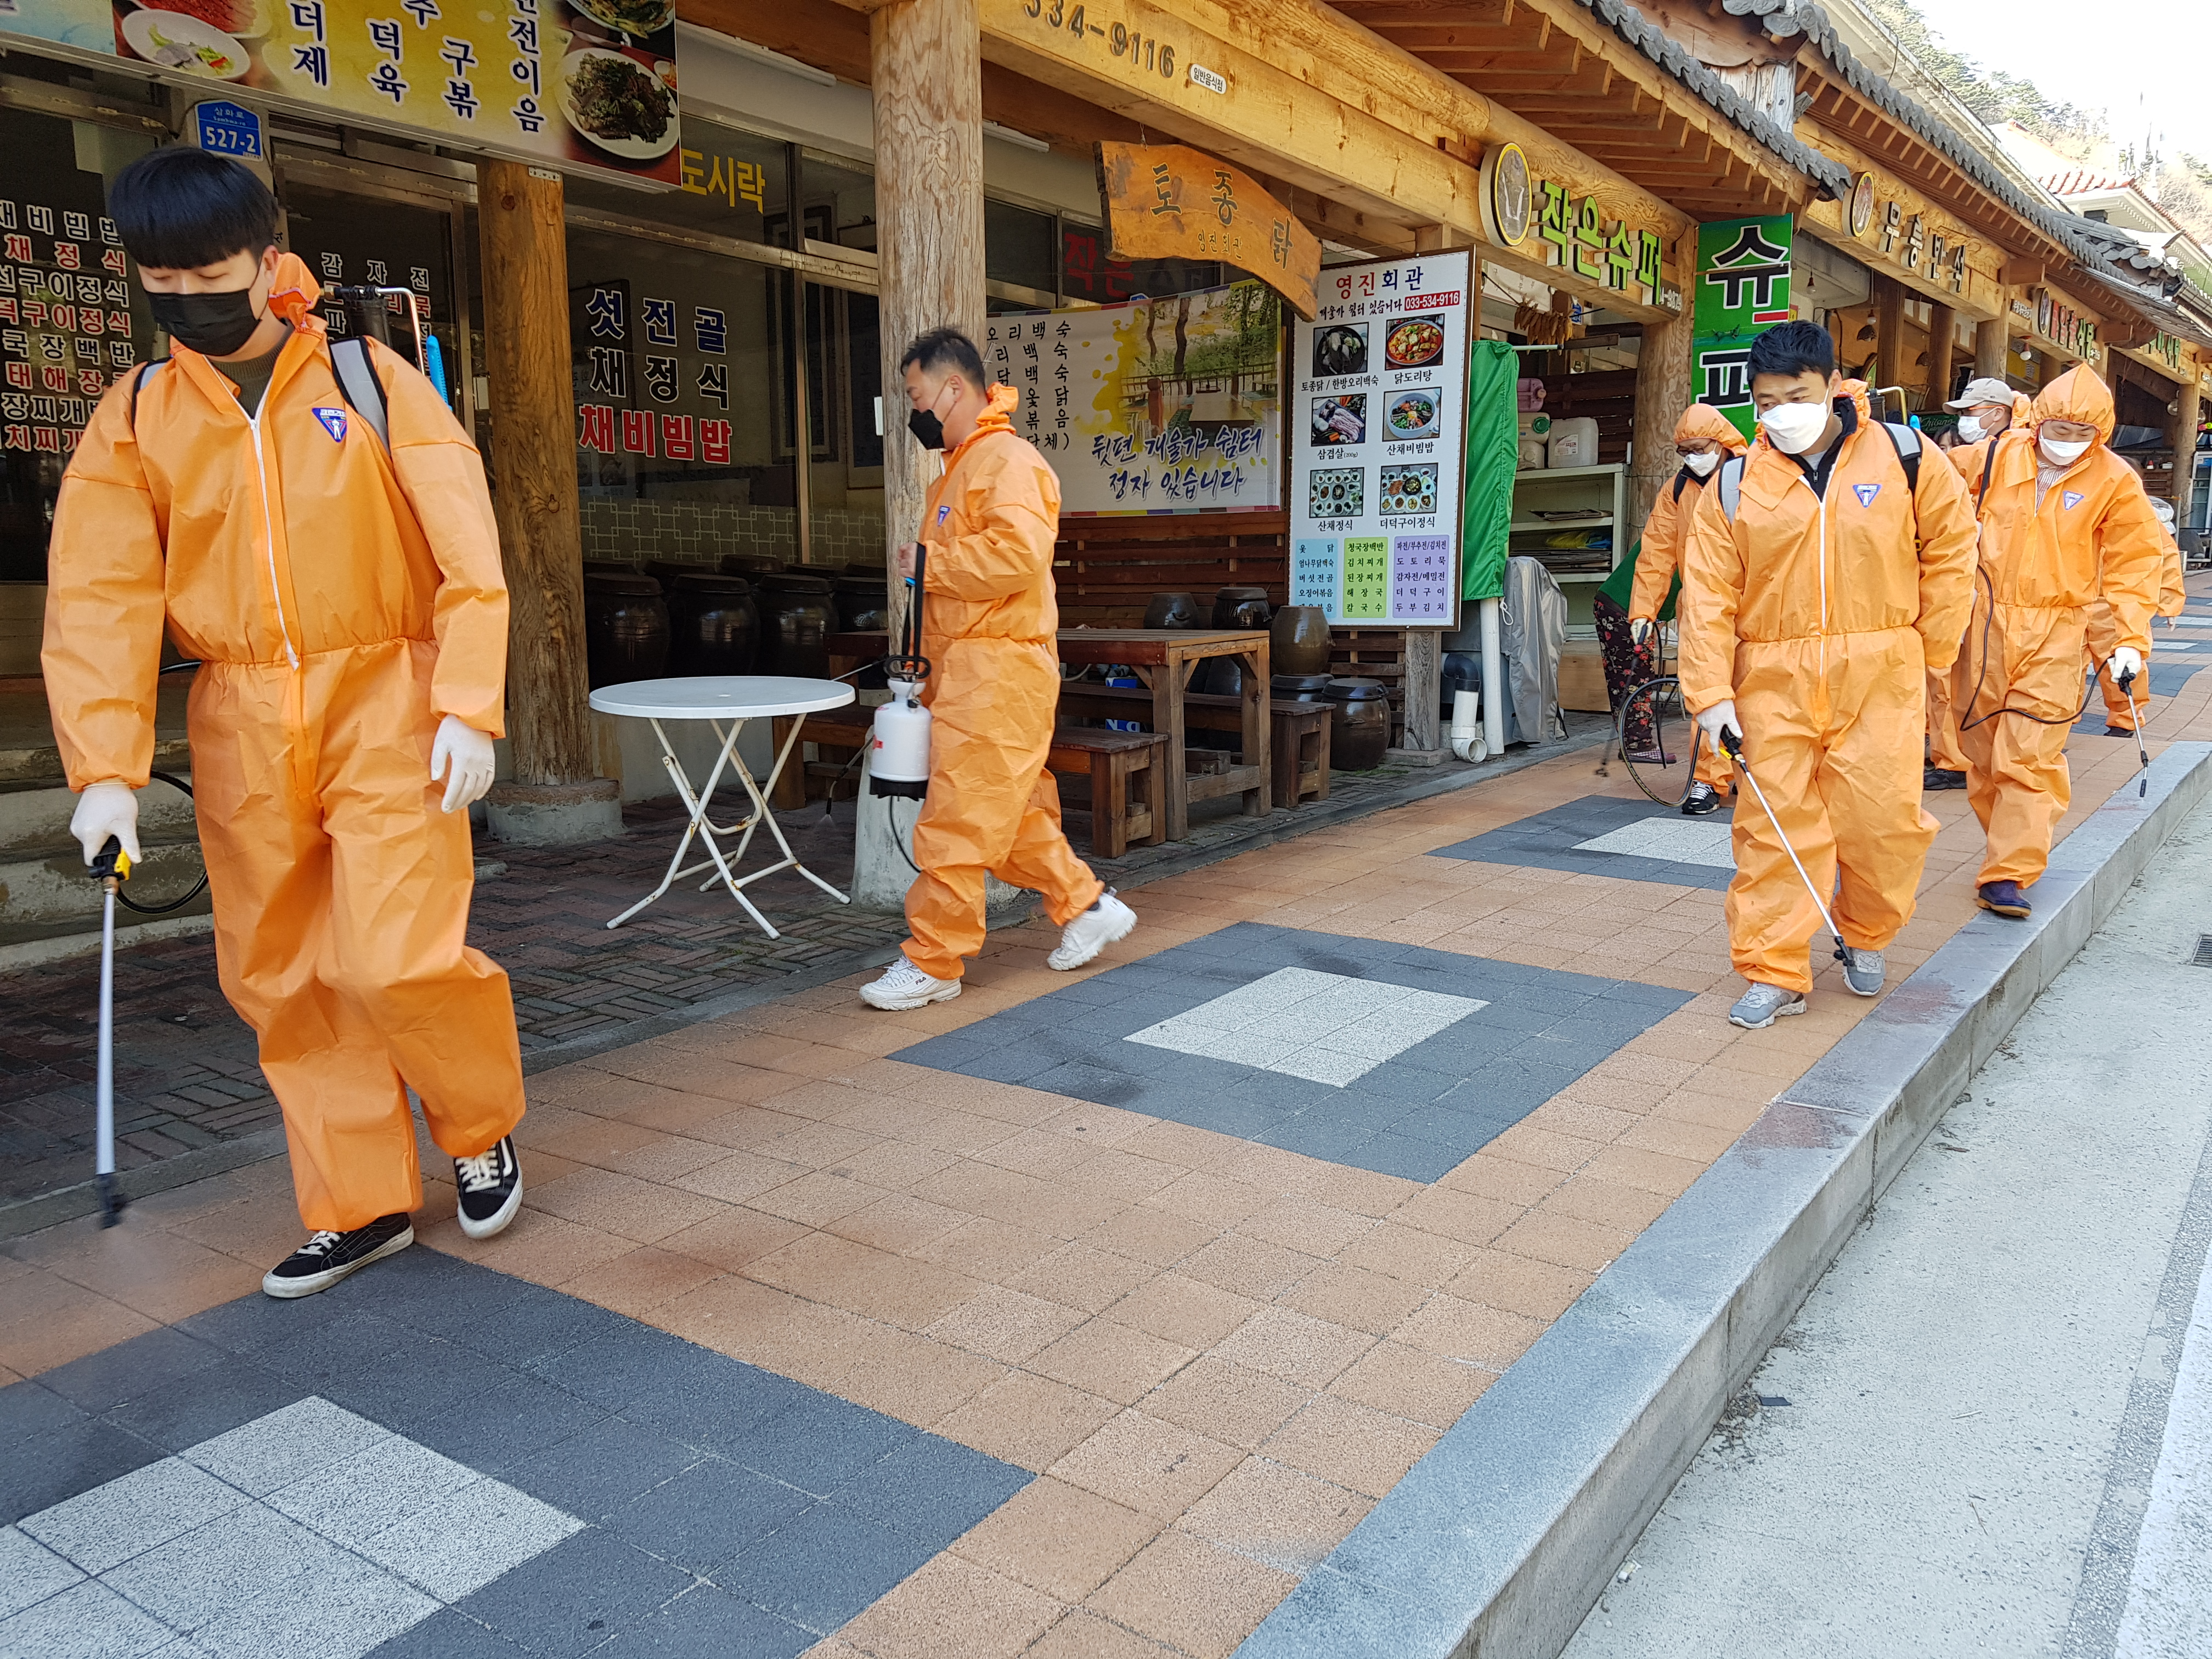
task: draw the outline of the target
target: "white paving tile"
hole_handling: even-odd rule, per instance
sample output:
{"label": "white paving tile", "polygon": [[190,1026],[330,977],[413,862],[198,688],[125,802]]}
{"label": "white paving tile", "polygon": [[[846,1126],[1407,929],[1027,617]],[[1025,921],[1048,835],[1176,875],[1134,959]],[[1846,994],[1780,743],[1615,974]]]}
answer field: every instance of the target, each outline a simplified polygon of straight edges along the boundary
{"label": "white paving tile", "polygon": [[356,1546],[363,1554],[447,1603],[458,1601],[582,1529],[584,1522],[498,1480],[483,1479],[449,1494],[430,1508]]}
{"label": "white paving tile", "polygon": [[175,1633],[100,1582],[88,1579],[0,1622],[0,1659],[141,1659],[173,1643]]}
{"label": "white paving tile", "polygon": [[256,1498],[293,1484],[390,1436],[388,1430],[317,1396],[311,1396],[184,1450],[180,1456]]}
{"label": "white paving tile", "polygon": [[1658,816],[1643,819],[1602,835],[1575,844],[1574,849],[1642,857],[1683,864],[1730,870],[1735,868],[1729,822],[1668,816]]}
{"label": "white paving tile", "polygon": [[452,1492],[484,1479],[474,1470],[403,1437],[389,1436],[299,1481],[270,1492],[264,1500],[269,1506],[343,1546],[428,1510]]}
{"label": "white paving tile", "polygon": [[86,1573],[95,1576],[252,1501],[245,1494],[180,1458],[168,1456],[32,1516],[19,1523],[23,1531],[65,1558]]}
{"label": "white paving tile", "polygon": [[4,1620],[63,1590],[86,1577],[81,1571],[15,1527],[0,1528],[0,1620]]}
{"label": "white paving tile", "polygon": [[1127,1036],[1126,1041],[1342,1086],[1487,1005],[1485,1001],[1304,969],[1285,968]]}

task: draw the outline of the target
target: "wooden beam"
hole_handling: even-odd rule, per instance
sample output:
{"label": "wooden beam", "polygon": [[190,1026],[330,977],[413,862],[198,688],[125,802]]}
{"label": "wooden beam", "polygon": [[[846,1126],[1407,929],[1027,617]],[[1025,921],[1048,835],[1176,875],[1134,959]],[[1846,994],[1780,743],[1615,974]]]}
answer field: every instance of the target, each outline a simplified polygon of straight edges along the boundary
{"label": "wooden beam", "polygon": [[[1665,322],[1645,324],[1636,367],[1636,407],[1632,430],[1627,526],[1615,533],[1627,538],[1638,534],[1665,480],[1675,469],[1673,434],[1675,425],[1692,400],[1692,308],[1686,303],[1682,313]],[[1697,232],[1686,231],[1674,250],[1678,270],[1695,270]]]}
{"label": "wooden beam", "polygon": [[1871,277],[1877,331],[1875,390],[1904,385],[1905,374],[1905,289],[1898,280],[1877,270]]}
{"label": "wooden beam", "polygon": [[2005,317],[1999,317],[1977,322],[1975,335],[1975,377],[2004,378],[2009,344]]}
{"label": "wooden beam", "polygon": [[1923,408],[1929,410],[1938,408],[1948,398],[1952,371],[1952,360],[1958,313],[1951,307],[1936,305],[1931,310]]}
{"label": "wooden beam", "polygon": [[596,776],[587,698],[575,411],[572,375],[562,183],[558,174],[513,161],[485,159],[477,164],[480,256],[486,291],[501,298],[485,315],[485,361],[490,391],[493,500],[510,601],[507,713],[511,777],[523,786],[586,784]]}

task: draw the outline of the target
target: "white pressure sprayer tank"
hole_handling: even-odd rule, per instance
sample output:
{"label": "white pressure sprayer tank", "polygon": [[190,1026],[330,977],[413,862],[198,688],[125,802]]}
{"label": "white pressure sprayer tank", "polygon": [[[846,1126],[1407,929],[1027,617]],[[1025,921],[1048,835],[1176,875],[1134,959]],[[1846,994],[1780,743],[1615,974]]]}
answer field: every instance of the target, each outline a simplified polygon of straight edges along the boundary
{"label": "white pressure sprayer tank", "polygon": [[922,596],[927,549],[918,544],[910,599],[902,638],[902,653],[885,659],[884,665],[891,697],[877,709],[872,726],[868,770],[871,793],[878,796],[921,799],[926,795],[929,768],[932,715],[919,699],[931,665],[921,654]]}

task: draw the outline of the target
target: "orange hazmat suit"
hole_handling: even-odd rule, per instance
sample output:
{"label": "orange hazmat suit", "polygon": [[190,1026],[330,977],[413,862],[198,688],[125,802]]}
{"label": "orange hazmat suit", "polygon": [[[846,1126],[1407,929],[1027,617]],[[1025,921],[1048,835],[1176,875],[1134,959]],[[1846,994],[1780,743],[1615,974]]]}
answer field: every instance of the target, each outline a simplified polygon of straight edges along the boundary
{"label": "orange hazmat suit", "polygon": [[[2087,606],[2100,596],[2111,608],[2114,646],[2127,645],[2148,656],[2148,632],[2166,539],[2136,472],[2106,447],[2116,422],[2112,394],[2094,372],[2080,366],[2053,380],[2036,399],[2030,424],[2000,435],[1980,501],[1980,572],[1965,645],[1954,672],[1954,693],[1968,768],[1968,799],[1985,831],[1986,850],[1977,885],[2006,879],[2025,886],[2039,878],[2047,863],[2053,829],[2070,803],[2070,780],[2063,749],[2081,701]],[[2040,423],[2056,418],[2094,427],[2100,440],[2045,487],[2039,480]]]}
{"label": "orange hazmat suit", "polygon": [[[1826,895],[1844,940],[1854,949],[1885,950],[1911,918],[1927,850],[1939,826],[1920,806],[1925,670],[1949,665],[1966,615],[1974,526],[1958,475],[1926,448],[1911,492],[1893,438],[1870,419],[1863,382],[1844,381],[1838,409],[1850,408],[1825,495],[1816,494],[1798,461],[1759,439],[1747,459],[1733,522],[1717,489],[1705,492],[1691,524],[1680,600],[1682,690],[1693,713],[1733,697],[1743,732],[1745,757],[1811,879]],[[1802,993],[1811,989],[1808,943],[1820,918],[1773,824],[1745,790],[1732,818],[1736,872],[1725,901],[1734,965],[1746,979]]]}
{"label": "orange hazmat suit", "polygon": [[[1950,673],[1930,672],[1927,677],[1928,718],[1928,764],[1960,774],[1967,769],[1965,753],[1960,744],[1958,712],[1953,702]],[[1978,496],[1986,462],[1996,434],[1944,452],[1967,483],[1970,497]],[[2014,394],[2009,430],[2024,427],[2029,418],[2033,401],[2023,394]]]}
{"label": "orange hazmat suit", "polygon": [[1056,717],[1060,676],[1056,647],[1057,611],[1051,568],[1060,499],[1057,478],[1036,450],[1010,428],[1019,393],[996,385],[975,431],[946,457],[945,474],[929,489],[920,542],[926,547],[922,652],[933,666],[923,699],[932,711],[930,779],[912,837],[918,876],[907,893],[908,957],[915,968],[939,979],[957,979],[985,939],[985,875],[1042,894],[1050,921],[1063,926],[1099,898],[1103,885],[1073,853],[1062,831],[1057,784],[1046,765]]}
{"label": "orange hazmat suit", "polygon": [[[2143,652],[2144,673],[2132,684],[2133,705],[2110,674],[2096,676],[2106,713],[2107,726],[2133,732],[2139,719],[2149,719],[2151,690],[2148,672],[2152,652]],[[2171,617],[2181,614],[2186,601],[2183,562],[2179,545],[2168,535],[2160,569],[2159,596],[2154,613],[2159,617]],[[2117,641],[2110,605],[2100,596],[2087,606],[2085,627],[2087,672],[2096,673],[2096,665],[2108,658]]]}
{"label": "orange hazmat suit", "polygon": [[64,477],[52,537],[42,665],[69,784],[149,782],[162,630],[200,666],[188,702],[197,816],[212,896],[219,978],[228,1000],[258,1036],[261,1063],[283,1111],[299,1209],[308,1228],[344,1231],[422,1203],[407,1088],[419,1094],[434,1139],[450,1156],[478,1155],[513,1128],[525,1108],[517,1035],[506,975],[464,941],[474,871],[466,815],[442,813],[428,756],[441,717],[500,732],[508,605],[487,489],[476,449],[425,377],[379,345],[369,349],[387,401],[391,452],[349,408],[334,380],[313,278],[289,255],[280,264],[270,306],[292,325],[257,415],[250,420],[217,363],[183,347],[145,380],[134,415],[127,382],[104,397]]}
{"label": "orange hazmat suit", "polygon": [[[1631,619],[1656,620],[1681,566],[1681,554],[1692,514],[1711,477],[1702,479],[1685,467],[1662,484],[1644,528],[1628,611]],[[1745,453],[1747,442],[1730,421],[1712,405],[1694,402],[1682,413],[1673,434],[1676,444],[1703,439],[1721,445],[1723,458]],[[1733,786],[1733,763],[1713,744],[1699,736],[1694,776],[1725,795]]]}

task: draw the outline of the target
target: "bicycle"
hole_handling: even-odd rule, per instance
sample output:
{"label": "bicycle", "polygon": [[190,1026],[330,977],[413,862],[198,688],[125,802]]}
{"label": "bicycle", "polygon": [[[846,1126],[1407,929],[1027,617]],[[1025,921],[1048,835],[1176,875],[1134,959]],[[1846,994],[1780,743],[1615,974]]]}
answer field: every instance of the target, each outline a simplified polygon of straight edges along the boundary
{"label": "bicycle", "polygon": [[[1661,672],[1630,688],[1613,712],[1613,724],[1595,769],[1597,775],[1610,778],[1610,763],[1617,753],[1641,793],[1657,805],[1680,807],[1694,780],[1698,744],[1705,741],[1682,702],[1677,675]],[[1647,641],[1654,667],[1663,672],[1667,660],[1667,641],[1672,630],[1662,624]],[[1651,733],[1651,747],[1632,750],[1626,738],[1631,730]]]}

